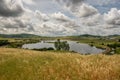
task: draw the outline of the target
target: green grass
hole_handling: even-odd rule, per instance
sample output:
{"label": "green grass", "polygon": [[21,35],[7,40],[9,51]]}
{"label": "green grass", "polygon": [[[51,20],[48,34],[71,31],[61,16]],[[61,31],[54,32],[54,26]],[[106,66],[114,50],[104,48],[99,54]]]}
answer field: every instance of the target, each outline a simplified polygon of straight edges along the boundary
{"label": "green grass", "polygon": [[64,54],[61,52],[44,52],[34,51],[30,50],[16,49],[0,48],[0,80],[120,80],[120,55],[114,55],[110,56],[106,55],[99,54],[101,55],[87,55],[73,54],[69,52],[64,52]]}

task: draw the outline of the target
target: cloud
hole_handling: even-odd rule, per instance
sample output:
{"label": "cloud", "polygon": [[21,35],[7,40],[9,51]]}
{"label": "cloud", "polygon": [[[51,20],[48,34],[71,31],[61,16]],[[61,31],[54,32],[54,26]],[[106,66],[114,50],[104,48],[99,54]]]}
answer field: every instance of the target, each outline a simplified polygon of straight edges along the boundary
{"label": "cloud", "polygon": [[72,12],[76,12],[76,11],[78,7],[79,6],[85,1],[83,0],[54,0],[56,1],[66,8],[72,11]]}
{"label": "cloud", "polygon": [[102,24],[103,18],[104,17],[100,14],[98,13],[91,16],[87,17],[84,17],[80,19],[81,23],[82,24],[88,26],[92,27],[90,26],[96,26]]}
{"label": "cloud", "polygon": [[64,2],[65,5],[69,7],[70,6],[72,5],[76,6],[74,5],[79,4],[84,1],[86,0],[57,0],[55,1],[59,1],[58,2],[63,4]]}
{"label": "cloud", "polygon": [[71,19],[67,16],[66,17],[63,13],[59,12],[58,13],[54,13],[51,15],[51,19],[52,18],[58,21],[65,22],[73,20]]}
{"label": "cloud", "polygon": [[0,15],[3,16],[8,17],[12,16],[13,17],[21,15],[24,11],[24,8],[21,0],[16,0],[18,1],[14,0],[0,0]]}
{"label": "cloud", "polygon": [[[24,13],[24,15],[17,17],[5,18],[7,17],[0,17],[0,33],[32,33],[44,36],[58,36],[75,35],[85,34],[102,35],[118,34],[120,33],[119,28],[116,24],[116,27],[112,26],[111,26],[106,22],[105,21],[105,17],[108,18],[105,16],[98,13],[88,17],[84,17],[77,19],[72,19],[64,14],[60,12],[51,14],[46,14],[39,11],[34,11],[36,12],[32,12]],[[110,28],[110,27],[115,27],[111,29]],[[47,20],[45,19],[47,16]],[[107,13],[106,15],[108,15]]]}
{"label": "cloud", "polygon": [[104,18],[107,24],[112,25],[120,25],[120,10],[115,9],[117,8],[113,8],[106,14],[105,12],[104,17]]}
{"label": "cloud", "polygon": [[29,32],[31,31],[32,33],[34,30],[34,28],[31,22],[30,22],[32,18],[31,15],[33,13],[28,12],[24,13],[22,16],[16,17],[8,17],[10,18],[6,17],[0,17],[0,29],[3,29],[1,30],[0,31],[1,33],[2,31],[3,30],[5,31],[2,33],[16,33]]}
{"label": "cloud", "polygon": [[35,3],[36,5],[35,0],[23,0],[24,3],[30,5],[35,5]]}
{"label": "cloud", "polygon": [[77,16],[78,15],[80,17],[88,17],[98,13],[97,9],[91,6],[86,4],[82,4],[77,12],[75,12]]}
{"label": "cloud", "polygon": [[[35,2],[36,0],[13,0],[0,0],[0,33],[5,33],[9,34],[12,33],[32,33],[45,36],[57,36],[76,35],[84,34],[103,35],[107,35],[116,34],[120,34],[120,14],[120,10],[116,9],[117,8],[112,8],[108,13],[102,14],[94,7],[91,5],[84,2],[87,0],[55,0],[61,4],[61,7],[66,7],[65,9],[65,11],[67,7],[67,13],[63,10],[58,10],[53,13],[47,13],[40,10],[33,10],[29,9],[29,6],[33,7],[34,6],[33,3],[37,4],[38,6],[40,1]],[[49,6],[49,4],[44,4],[41,6]],[[43,1],[43,3],[46,3],[48,1],[50,2],[50,0]],[[72,13],[72,18],[68,13],[68,12]],[[55,6],[51,7],[54,8],[54,7]],[[24,2],[24,6],[23,4]]]}
{"label": "cloud", "polygon": [[65,0],[67,1],[61,0],[55,0],[58,1],[60,3],[62,3],[60,4],[65,6],[65,9],[67,9],[71,11],[75,16],[82,17],[87,17],[95,14],[98,13],[98,10],[92,6],[88,4],[87,4],[83,2],[87,0]]}
{"label": "cloud", "polygon": [[35,17],[38,18],[40,19],[38,20],[44,21],[48,21],[49,20],[49,16],[46,14],[42,13],[38,10],[36,10],[35,13]]}
{"label": "cloud", "polygon": [[[63,35],[73,34],[73,32],[76,32],[71,28],[75,25],[76,26],[73,20],[73,19],[70,18],[64,14],[60,12],[46,15],[47,14],[42,13],[39,11],[37,11],[37,16],[36,17],[38,21],[34,24],[35,28],[35,31],[38,32],[40,33],[38,34],[45,35],[49,35],[53,36],[60,35],[58,36]],[[43,19],[46,17],[50,18],[46,21]]]}

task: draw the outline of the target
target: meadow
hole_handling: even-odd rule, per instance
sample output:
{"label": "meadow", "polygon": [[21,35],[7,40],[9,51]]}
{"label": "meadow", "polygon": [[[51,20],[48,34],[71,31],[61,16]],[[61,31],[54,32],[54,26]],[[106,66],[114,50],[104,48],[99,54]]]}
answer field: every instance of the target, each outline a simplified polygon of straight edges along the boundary
{"label": "meadow", "polygon": [[[86,36],[69,36],[67,37],[51,37],[53,38],[46,37],[24,38],[0,38],[0,44],[1,42],[0,51],[0,80],[120,80],[120,44],[120,36],[106,37]],[[41,41],[42,40],[57,40],[55,39],[68,40],[76,41],[79,43],[84,43],[104,49],[108,49],[110,50],[106,50],[105,54],[96,54],[82,55],[77,53],[66,51],[58,51],[52,50],[43,51],[29,50],[21,49],[21,47],[23,44],[32,43],[36,43]],[[107,55],[112,52],[113,52],[114,50],[114,55]]]}
{"label": "meadow", "polygon": [[120,55],[114,54],[116,55],[105,55],[101,54],[93,55],[82,55],[75,53],[66,52],[48,51],[43,52],[37,51],[20,49],[8,48],[0,48],[0,80],[120,80]]}

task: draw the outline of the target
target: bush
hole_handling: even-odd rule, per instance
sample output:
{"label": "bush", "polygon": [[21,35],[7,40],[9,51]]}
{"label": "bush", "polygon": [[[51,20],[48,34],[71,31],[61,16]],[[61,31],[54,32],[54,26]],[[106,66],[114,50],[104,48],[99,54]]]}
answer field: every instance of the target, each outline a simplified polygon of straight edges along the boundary
{"label": "bush", "polygon": [[100,44],[103,45],[104,45],[104,43]]}
{"label": "bush", "polygon": [[117,41],[120,42],[120,39]]}
{"label": "bush", "polygon": [[0,40],[0,46],[8,45],[9,44],[8,40]]}
{"label": "bush", "polygon": [[108,44],[107,46],[111,48],[113,48],[120,47],[120,43],[115,43],[113,44]]}
{"label": "bush", "polygon": [[95,45],[91,44],[89,45],[92,47]]}
{"label": "bush", "polygon": [[41,51],[47,51],[54,50],[54,48],[50,47],[48,48],[44,48],[38,49],[34,49],[32,50]]}
{"label": "bush", "polygon": [[8,47],[13,48],[21,48],[23,44],[23,43],[18,42],[18,43],[13,42],[9,44]]}

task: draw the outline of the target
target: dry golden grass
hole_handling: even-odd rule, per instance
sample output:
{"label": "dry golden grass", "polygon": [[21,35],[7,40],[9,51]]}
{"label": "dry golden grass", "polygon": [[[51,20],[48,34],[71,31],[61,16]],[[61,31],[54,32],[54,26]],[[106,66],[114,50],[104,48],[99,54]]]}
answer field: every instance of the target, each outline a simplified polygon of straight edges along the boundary
{"label": "dry golden grass", "polygon": [[41,52],[29,50],[18,49],[14,49],[0,48],[0,80],[120,80],[120,55],[114,55],[110,56],[99,54],[101,55],[84,55],[67,53],[53,52]]}

